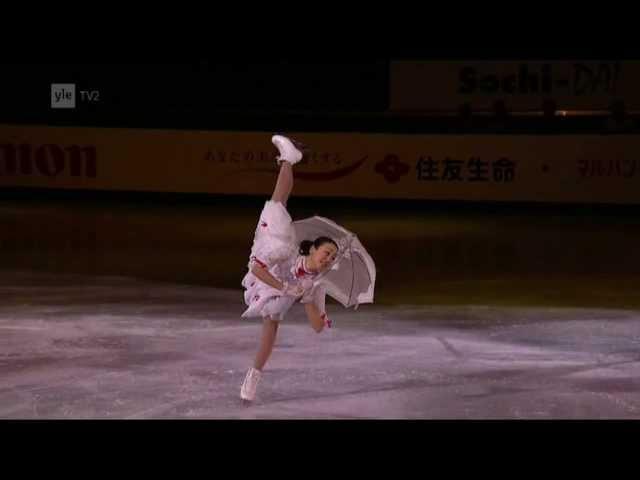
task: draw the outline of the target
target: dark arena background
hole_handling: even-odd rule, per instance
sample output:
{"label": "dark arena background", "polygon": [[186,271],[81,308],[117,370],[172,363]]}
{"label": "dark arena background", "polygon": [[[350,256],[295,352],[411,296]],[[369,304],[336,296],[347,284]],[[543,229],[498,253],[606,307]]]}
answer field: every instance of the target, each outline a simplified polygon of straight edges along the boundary
{"label": "dark arena background", "polygon": [[[460,57],[392,59],[352,62],[290,62],[220,63],[208,60],[171,64],[3,64],[0,88],[0,415],[4,419],[260,418],[505,419],[640,419],[640,122],[640,61],[608,59],[489,59]],[[295,220],[321,214],[354,231],[377,265],[375,303],[348,310],[332,300],[326,306],[335,326],[316,335],[298,304],[282,324],[255,403],[242,406],[238,391],[259,344],[260,320],[239,318],[245,308],[242,285],[259,213],[272,191],[277,174],[272,134],[292,135],[310,148],[294,170],[295,186],[288,207]]]}

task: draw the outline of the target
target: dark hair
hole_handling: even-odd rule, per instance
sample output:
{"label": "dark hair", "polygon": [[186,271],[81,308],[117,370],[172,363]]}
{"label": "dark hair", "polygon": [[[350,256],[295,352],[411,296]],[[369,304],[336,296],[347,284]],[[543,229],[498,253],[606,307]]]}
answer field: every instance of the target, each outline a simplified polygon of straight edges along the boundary
{"label": "dark hair", "polygon": [[310,250],[313,245],[317,249],[324,244],[329,243],[333,244],[338,250],[338,244],[332,239],[328,237],[320,236],[315,241],[305,240],[300,243],[300,247],[299,252],[302,255],[306,256],[310,254]]}

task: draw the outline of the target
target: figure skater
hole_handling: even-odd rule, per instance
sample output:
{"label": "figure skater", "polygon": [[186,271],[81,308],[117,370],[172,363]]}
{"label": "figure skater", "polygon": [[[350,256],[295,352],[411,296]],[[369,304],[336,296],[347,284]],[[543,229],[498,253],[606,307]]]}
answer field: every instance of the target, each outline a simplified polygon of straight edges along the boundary
{"label": "figure skater", "polygon": [[249,270],[242,280],[242,285],[245,289],[244,298],[248,307],[241,317],[262,317],[262,331],[260,343],[253,365],[248,371],[241,388],[240,397],[245,402],[252,402],[265,365],[271,354],[280,322],[284,320],[287,313],[295,302],[302,303],[312,328],[318,333],[332,326],[325,310],[326,289],[320,284],[314,285],[313,279],[331,267],[338,254],[338,245],[333,239],[326,237],[302,240],[298,245],[290,214],[286,208],[293,186],[293,166],[300,161],[303,155],[290,138],[275,134],[271,140],[280,153],[276,160],[279,166],[279,173],[271,199],[266,202],[257,225],[248,265]]}

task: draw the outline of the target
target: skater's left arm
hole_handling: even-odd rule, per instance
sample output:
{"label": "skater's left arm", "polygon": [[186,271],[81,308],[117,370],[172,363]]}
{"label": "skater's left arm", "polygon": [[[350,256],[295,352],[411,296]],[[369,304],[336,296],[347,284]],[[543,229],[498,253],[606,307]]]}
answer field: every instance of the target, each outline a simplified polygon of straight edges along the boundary
{"label": "skater's left arm", "polygon": [[302,302],[310,322],[315,331],[319,333],[326,326],[331,328],[331,323],[326,314],[325,307],[325,301],[326,291],[323,286],[320,285],[313,289],[311,296],[303,299]]}
{"label": "skater's left arm", "polygon": [[313,303],[305,303],[304,307],[312,327],[318,334],[324,329],[326,321],[326,313],[319,310],[317,306]]}

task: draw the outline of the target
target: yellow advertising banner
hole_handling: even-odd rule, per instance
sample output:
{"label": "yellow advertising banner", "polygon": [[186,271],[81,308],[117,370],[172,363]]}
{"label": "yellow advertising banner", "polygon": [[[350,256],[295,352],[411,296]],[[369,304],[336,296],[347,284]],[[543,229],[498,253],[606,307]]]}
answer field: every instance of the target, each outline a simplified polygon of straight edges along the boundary
{"label": "yellow advertising banner", "polygon": [[[640,137],[632,135],[602,135],[598,136],[564,135],[535,136],[519,135],[417,135],[352,133],[290,133],[312,149],[295,168],[295,195],[376,198],[402,198],[480,201],[574,202],[640,204]],[[0,187],[24,187],[225,194],[271,194],[276,177],[275,150],[267,132],[196,131],[0,125]]]}
{"label": "yellow advertising banner", "polygon": [[508,109],[515,111],[539,111],[545,99],[555,100],[559,110],[608,110],[615,99],[624,101],[628,110],[638,110],[640,106],[640,61],[500,61],[397,61],[390,64],[390,109],[398,111],[455,111],[466,102],[475,110],[492,110],[495,100],[503,100]]}

